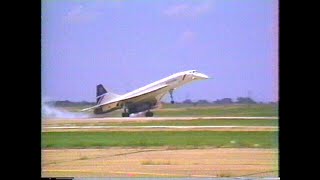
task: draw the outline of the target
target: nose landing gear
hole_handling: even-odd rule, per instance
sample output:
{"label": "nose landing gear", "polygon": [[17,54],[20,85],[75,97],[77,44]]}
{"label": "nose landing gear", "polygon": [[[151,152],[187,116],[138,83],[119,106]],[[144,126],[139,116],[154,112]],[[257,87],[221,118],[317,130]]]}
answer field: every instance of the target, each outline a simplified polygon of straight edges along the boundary
{"label": "nose landing gear", "polygon": [[173,95],[173,90],[172,89],[169,91],[171,100],[171,104],[174,104],[173,96],[172,93]]}
{"label": "nose landing gear", "polygon": [[130,113],[129,115],[128,110],[125,106],[124,108],[124,112],[122,113],[122,117],[129,117]]}

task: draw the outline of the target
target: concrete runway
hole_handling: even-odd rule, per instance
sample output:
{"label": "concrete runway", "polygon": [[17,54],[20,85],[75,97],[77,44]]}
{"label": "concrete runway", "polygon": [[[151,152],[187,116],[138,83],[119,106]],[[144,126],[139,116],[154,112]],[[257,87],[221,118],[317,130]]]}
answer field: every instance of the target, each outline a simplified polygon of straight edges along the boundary
{"label": "concrete runway", "polygon": [[250,128],[255,129],[260,128],[273,129],[277,129],[277,127],[271,126],[60,126],[58,127],[44,127],[47,129],[155,129],[160,128],[179,129],[201,129],[206,128],[210,129],[211,128],[215,129],[216,128],[220,129],[227,128],[225,129],[236,128],[246,128],[246,129]]}
{"label": "concrete runway", "polygon": [[223,119],[243,120],[254,119],[260,120],[269,119],[278,119],[278,117],[231,117],[217,117],[213,116],[207,117],[193,117],[187,116],[189,117],[115,117],[95,118],[45,118],[42,120],[47,121],[47,120],[54,121],[95,121],[93,122],[100,121],[116,122],[131,121],[156,121],[175,120],[208,120],[212,119],[216,120]]}
{"label": "concrete runway", "polygon": [[113,131],[244,131],[248,132],[257,131],[278,131],[278,127],[274,126],[50,126],[48,127],[43,127],[42,132],[73,132],[90,131],[94,132]]}
{"label": "concrete runway", "polygon": [[223,120],[225,119],[238,121],[239,120],[248,120],[252,119],[257,120],[269,120],[278,119],[278,117],[110,117],[106,118],[94,118],[54,119],[44,119],[42,126],[42,132],[58,132],[81,131],[189,131],[199,131],[203,130],[208,131],[278,131],[278,126],[239,126],[237,125],[217,126],[168,126],[164,125],[160,126],[140,126],[120,125],[122,126],[104,124],[104,123],[117,122],[115,123],[130,122],[142,122],[161,121],[184,120]]}

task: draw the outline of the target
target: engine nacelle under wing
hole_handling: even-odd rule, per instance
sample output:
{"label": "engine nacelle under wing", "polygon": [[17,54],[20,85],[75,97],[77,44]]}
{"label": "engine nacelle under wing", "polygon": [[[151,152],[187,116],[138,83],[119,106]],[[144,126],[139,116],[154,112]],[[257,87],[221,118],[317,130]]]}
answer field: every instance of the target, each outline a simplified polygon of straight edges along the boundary
{"label": "engine nacelle under wing", "polygon": [[128,110],[128,111],[131,115],[131,113],[136,113],[145,111],[155,108],[157,104],[156,100],[155,102],[149,102],[137,103],[131,104],[127,106]]}

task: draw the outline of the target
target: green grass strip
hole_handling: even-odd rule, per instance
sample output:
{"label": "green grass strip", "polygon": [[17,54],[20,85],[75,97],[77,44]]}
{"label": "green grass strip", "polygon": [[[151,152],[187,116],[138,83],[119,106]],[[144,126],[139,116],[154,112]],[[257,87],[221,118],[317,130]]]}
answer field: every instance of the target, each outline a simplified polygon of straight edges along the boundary
{"label": "green grass strip", "polygon": [[42,148],[82,148],[117,147],[136,147],[159,146],[166,146],[178,148],[194,148],[210,146],[211,147],[250,148],[278,148],[278,132],[215,132],[209,131],[191,132],[176,132],[157,131],[153,132],[42,132]]}
{"label": "green grass strip", "polygon": [[[255,119],[249,120],[218,120],[213,119],[209,120],[176,120],[156,121],[152,121],[152,120],[141,122],[132,121],[127,122],[123,121],[119,122],[96,122],[95,125],[98,126],[229,126],[278,126],[278,120],[276,119],[268,120],[262,119],[264,120],[253,120]],[[88,126],[88,124],[86,123],[69,123],[69,125],[84,126]]]}
{"label": "green grass strip", "polygon": [[240,106],[223,106],[213,107],[215,106],[209,107],[197,108],[193,107],[177,109],[173,110],[167,110],[163,109],[163,111],[158,111],[156,112],[156,116],[163,117],[170,116],[174,117],[183,116],[278,116],[278,110],[277,106],[263,105],[252,105],[250,106],[242,105]]}

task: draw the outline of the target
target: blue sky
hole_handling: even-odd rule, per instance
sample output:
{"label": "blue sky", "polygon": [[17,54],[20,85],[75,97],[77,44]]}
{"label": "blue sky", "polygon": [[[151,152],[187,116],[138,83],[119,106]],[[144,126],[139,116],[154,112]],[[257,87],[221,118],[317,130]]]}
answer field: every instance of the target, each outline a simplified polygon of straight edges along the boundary
{"label": "blue sky", "polygon": [[96,85],[101,83],[108,89],[116,93],[122,94],[130,91],[180,71],[195,69],[208,75],[214,79],[192,83],[174,92],[175,101],[181,101],[187,98],[194,100],[205,99],[210,101],[227,97],[234,99],[241,96],[247,96],[249,91],[251,97],[256,100],[265,102],[278,100],[278,0],[204,0],[193,1],[163,0],[153,1],[133,0],[129,1],[121,0],[68,0],[43,0],[42,5],[42,94],[44,99],[82,101],[95,101]]}

